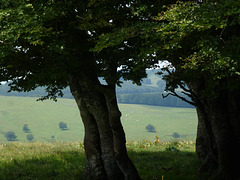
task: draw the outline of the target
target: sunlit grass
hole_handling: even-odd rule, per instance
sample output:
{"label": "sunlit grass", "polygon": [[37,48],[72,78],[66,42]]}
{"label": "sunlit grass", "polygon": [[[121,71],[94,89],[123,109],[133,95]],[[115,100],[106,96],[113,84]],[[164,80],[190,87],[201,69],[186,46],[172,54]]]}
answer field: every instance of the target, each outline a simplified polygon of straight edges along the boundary
{"label": "sunlit grass", "polygon": [[[6,132],[11,131],[15,132],[18,142],[28,142],[26,135],[27,135],[22,129],[26,123],[30,129],[31,133],[34,137],[33,141],[38,142],[50,142],[54,141],[61,142],[72,142],[83,141],[84,135],[84,129],[76,103],[73,99],[59,99],[57,103],[50,101],[36,102],[36,98],[24,97],[12,97],[0,96],[0,120],[1,124],[0,129],[0,143],[8,143],[7,139],[4,136]],[[146,139],[150,141],[154,140],[155,133],[149,132],[146,130],[146,126],[150,124],[154,126],[161,141],[162,140],[174,140],[172,135],[175,131],[180,135],[179,139],[186,140],[188,138],[194,140],[196,137],[197,123],[196,110],[192,108],[179,108],[155,106],[151,106],[127,104],[118,104],[122,113],[122,116],[121,120],[125,131],[127,140],[140,141]],[[62,131],[59,127],[59,122],[67,123],[68,130]]]}
{"label": "sunlit grass", "polygon": [[[85,161],[83,144],[79,143],[10,143],[8,144],[0,144],[0,179],[8,180],[21,179],[84,179],[82,175],[83,174]],[[148,141],[134,142],[127,142],[127,145],[129,155],[137,168],[141,177],[145,180],[154,180],[158,179],[161,180],[164,176],[164,180],[175,179],[196,179],[197,169],[197,164],[195,152],[195,143],[191,141],[165,142],[155,143]]]}

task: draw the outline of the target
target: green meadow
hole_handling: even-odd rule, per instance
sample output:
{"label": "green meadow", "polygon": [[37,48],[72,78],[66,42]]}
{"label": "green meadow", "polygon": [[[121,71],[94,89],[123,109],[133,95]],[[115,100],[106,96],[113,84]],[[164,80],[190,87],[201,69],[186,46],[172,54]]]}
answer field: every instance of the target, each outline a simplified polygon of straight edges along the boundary
{"label": "green meadow", "polygon": [[[82,142],[84,135],[84,131],[79,112],[73,99],[58,99],[58,102],[48,101],[36,101],[37,98],[31,97],[16,97],[0,96],[0,120],[1,124],[0,129],[0,143],[6,143],[8,142],[4,136],[6,132],[11,131],[15,132],[18,142],[27,142],[26,135],[22,129],[25,123],[29,125],[30,130],[34,137],[33,141],[38,142]],[[159,137],[160,141],[164,141],[175,140],[172,136],[173,133],[177,132],[180,136],[179,140],[194,140],[196,136],[197,122],[196,110],[192,108],[179,108],[155,106],[151,106],[127,104],[119,104],[122,115],[122,123],[126,133],[127,141],[140,141],[147,140],[153,143],[156,135]],[[148,132],[145,127],[149,124],[154,125],[156,132]],[[61,130],[58,125],[61,121],[67,124],[68,130]]]}
{"label": "green meadow", "polygon": [[[84,149],[82,142],[84,134],[83,125],[80,118],[79,112],[73,99],[59,99],[57,103],[52,101],[37,102],[36,98],[24,97],[12,97],[0,96],[0,120],[1,124],[0,129],[0,179],[12,180],[41,179],[84,179],[83,174],[85,163]],[[179,108],[125,104],[119,104],[122,114],[122,122],[126,133],[127,141],[127,147],[129,155],[139,172],[139,174],[143,180],[194,180],[199,178],[197,167],[197,160],[195,152],[195,143],[197,119],[195,109],[189,108]],[[31,132],[34,136],[34,142],[29,143],[26,138],[26,134],[22,129],[24,124],[28,124]],[[14,131],[17,137],[17,141],[9,143],[4,136],[7,131]],[[61,130],[58,125],[61,121],[67,124],[69,130]],[[153,125],[157,132],[148,132],[145,127],[149,124]],[[175,131],[181,136],[178,139],[171,137]],[[155,136],[159,137],[160,142],[154,142]]]}
{"label": "green meadow", "polygon": [[[71,143],[41,143],[37,142],[33,143],[24,143],[14,142],[16,143],[0,144],[0,179],[9,180],[25,180],[30,179],[43,180],[47,179],[64,180],[68,179],[75,180],[73,179],[84,180],[83,173],[85,165],[85,160],[83,144],[75,142]],[[197,168],[197,160],[195,152],[194,154],[195,143],[183,141],[162,143],[155,144],[147,141],[137,142],[127,143],[128,152],[130,157],[138,170],[140,175],[143,180],[194,180],[199,179]],[[175,151],[169,150],[174,147]]]}

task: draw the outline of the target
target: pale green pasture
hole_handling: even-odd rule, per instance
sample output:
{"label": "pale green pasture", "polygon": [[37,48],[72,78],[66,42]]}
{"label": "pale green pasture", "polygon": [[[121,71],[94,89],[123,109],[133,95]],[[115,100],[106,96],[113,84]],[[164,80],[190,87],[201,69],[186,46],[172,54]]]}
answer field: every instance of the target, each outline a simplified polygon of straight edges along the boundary
{"label": "pale green pasture", "polygon": [[[26,141],[26,134],[22,130],[23,124],[28,124],[35,141],[41,141],[45,142],[54,140],[50,137],[54,134],[56,141],[77,141],[83,139],[83,126],[80,117],[79,113],[75,104],[74,100],[66,99],[61,99],[56,103],[52,101],[47,101],[39,102],[41,101],[36,102],[37,98],[21,97],[0,97],[0,124],[1,122],[0,131],[0,142],[6,142],[5,138],[3,135],[4,132],[10,131],[14,131],[17,136],[19,141]],[[69,130],[65,131],[60,131],[58,124],[61,121],[66,122],[68,126]]]}
{"label": "pale green pasture", "polygon": [[[75,101],[71,99],[59,99],[57,103],[52,101],[36,102],[36,98],[22,97],[14,97],[0,96],[0,143],[5,143],[7,142],[3,134],[8,131],[14,131],[21,142],[26,142],[26,135],[22,130],[23,124],[28,124],[35,141],[46,142],[50,142],[54,140],[50,137],[54,134],[56,141],[60,141],[64,142],[71,141],[82,141],[84,136],[83,126]],[[122,114],[122,121],[126,134],[127,140],[129,141],[154,140],[155,133],[147,132],[145,128],[149,123],[156,127],[159,138],[164,141],[173,139],[170,135],[175,132],[179,133],[181,137],[186,139],[188,134],[191,140],[195,138],[197,122],[197,119],[195,109],[187,108],[175,108],[155,106],[150,106],[126,104],[119,104]],[[58,124],[61,121],[67,123],[69,130],[63,131],[59,129]]]}
{"label": "pale green pasture", "polygon": [[[157,106],[135,105],[127,104],[123,104],[125,105],[120,105],[121,111],[123,112],[122,121],[126,134],[128,140],[142,140],[144,139],[152,141],[155,139],[156,134],[162,141],[169,140],[174,140],[171,135],[175,132],[181,135],[181,139],[187,140],[189,137],[189,140],[194,140],[196,136],[197,122],[196,110],[192,108],[178,108]],[[147,132],[145,128],[148,124],[153,124],[156,130],[156,133]]]}

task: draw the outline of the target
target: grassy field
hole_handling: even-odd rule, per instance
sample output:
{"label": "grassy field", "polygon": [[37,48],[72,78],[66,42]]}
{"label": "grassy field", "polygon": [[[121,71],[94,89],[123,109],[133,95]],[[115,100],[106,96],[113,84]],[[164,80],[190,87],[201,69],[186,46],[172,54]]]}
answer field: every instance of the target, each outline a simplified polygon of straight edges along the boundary
{"label": "grassy field", "polygon": [[[22,129],[24,124],[27,124],[34,136],[34,141],[41,142],[50,142],[54,141],[61,142],[82,142],[84,134],[83,125],[81,121],[79,113],[74,100],[68,99],[59,99],[57,103],[50,101],[36,102],[36,98],[22,97],[12,97],[0,96],[0,120],[1,124],[0,129],[0,143],[6,143],[8,142],[4,136],[7,131],[14,131],[16,134],[19,142],[27,142],[26,135]],[[196,132],[197,120],[195,109],[189,108],[175,108],[155,106],[150,106],[126,104],[120,104],[120,108],[122,112],[122,122],[126,133],[127,141],[138,141],[147,140],[153,142],[156,134],[160,139],[160,141],[167,141],[175,139],[171,136],[175,131],[180,135],[180,139],[185,140],[194,140]],[[58,123],[62,121],[66,123],[69,130],[63,131],[59,129]],[[148,124],[152,124],[156,129],[156,133],[148,132],[145,128]],[[56,138],[52,138],[53,135]]]}
{"label": "grassy field", "polygon": [[[38,143],[40,142],[32,143],[23,143],[15,142],[17,143],[4,144],[0,144],[0,179],[9,180],[21,180],[34,179],[38,180],[45,179],[57,179],[55,180],[76,179],[80,180],[85,178],[81,175],[83,174],[85,161],[83,145],[80,143]],[[188,142],[184,141],[167,143],[156,144],[146,141],[134,142],[127,144],[129,155],[138,170],[140,175],[143,180],[193,180],[198,179],[197,166],[197,160],[194,152],[195,144],[192,142]]]}
{"label": "grassy field", "polygon": [[[58,180],[69,179],[84,179],[82,175],[84,170],[85,162],[84,150],[82,142],[84,134],[83,125],[80,118],[79,112],[74,101],[69,99],[60,99],[57,103],[50,101],[36,102],[36,98],[16,97],[0,97],[0,179],[8,180],[45,179],[54,179]],[[122,112],[122,121],[126,134],[128,140],[127,145],[129,155],[137,168],[143,180],[194,180],[199,178],[197,172],[197,161],[195,151],[195,145],[194,141],[196,132],[197,119],[195,109],[187,108],[174,108],[155,106],[134,105],[128,104],[120,104],[120,108]],[[22,129],[26,123],[34,136],[34,142],[28,143],[25,134]],[[15,131],[18,141],[9,143],[3,135],[8,131]],[[58,123],[62,121],[67,123],[68,130],[63,131],[59,129]],[[156,129],[156,133],[148,132],[145,128],[148,124],[152,124]],[[177,142],[171,135],[175,132],[181,135]],[[159,138],[161,143],[153,143],[156,134]]]}

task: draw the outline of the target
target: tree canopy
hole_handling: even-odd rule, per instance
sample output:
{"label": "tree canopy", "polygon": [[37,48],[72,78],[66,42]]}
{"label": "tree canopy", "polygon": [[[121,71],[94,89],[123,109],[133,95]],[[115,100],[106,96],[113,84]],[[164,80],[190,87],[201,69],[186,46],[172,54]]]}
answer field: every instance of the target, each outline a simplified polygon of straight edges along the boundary
{"label": "tree canopy", "polygon": [[[122,27],[111,33],[101,35],[98,42],[96,49],[100,49],[105,47],[114,46],[118,41],[113,41],[121,36],[121,32],[127,33],[129,31],[133,34],[144,40],[145,45],[149,48],[141,49],[143,54],[156,53],[157,59],[168,59],[172,65],[165,69],[172,69],[171,75],[165,76],[167,81],[167,89],[171,91],[185,82],[193,81],[205,76],[208,80],[208,90],[204,93],[211,93],[208,95],[214,95],[212,89],[220,83],[222,83],[222,79],[233,76],[233,81],[227,81],[223,88],[233,88],[239,86],[234,80],[238,79],[240,74],[239,53],[240,53],[239,38],[239,11],[240,3],[237,1],[219,1],[209,0],[203,3],[196,3],[196,1],[181,1],[169,3],[164,2],[162,8],[158,9],[158,14],[150,14],[148,18],[144,19],[140,22],[135,23],[130,27]],[[125,33],[120,41],[129,38]],[[113,40],[108,43],[109,39]]]}
{"label": "tree canopy", "polygon": [[159,40],[158,48],[158,55],[169,60],[172,64],[166,68],[169,74],[164,78],[167,82],[167,89],[172,95],[180,97],[174,90],[179,86],[183,88],[184,93],[192,98],[192,103],[197,107],[198,119],[198,129],[196,146],[196,150],[200,164],[200,172],[209,173],[209,176],[213,175],[215,179],[239,179],[238,169],[231,164],[239,161],[240,157],[234,148],[239,142],[239,131],[240,125],[239,108],[240,96],[239,92],[240,86],[240,53],[239,35],[240,27],[240,5],[239,1],[221,0],[217,1],[213,0],[209,0],[199,4],[188,2],[179,2],[170,6],[167,6],[165,11],[155,18],[159,23],[156,29],[155,37]]}
{"label": "tree canopy", "polygon": [[[93,71],[100,77],[107,79],[110,77],[117,83],[122,76],[126,79],[132,80],[136,83],[140,82],[141,78],[146,76],[145,68],[150,66],[156,62],[152,55],[153,51],[149,51],[148,58],[143,58],[147,54],[141,54],[137,46],[147,48],[144,44],[144,40],[137,36],[139,27],[130,25],[136,22],[142,27],[141,23],[149,14],[147,8],[154,9],[147,6],[142,7],[142,2],[138,3],[134,1],[102,1],[67,1],[37,1],[32,0],[28,1],[1,1],[1,32],[0,37],[1,47],[1,81],[11,81],[10,85],[11,90],[24,91],[29,91],[34,89],[39,86],[47,86],[46,90],[48,94],[45,98],[51,98],[55,99],[57,95],[62,95],[62,89],[68,86],[68,72],[74,72],[74,69],[80,69],[83,71]],[[82,60],[76,60],[76,51],[81,52]],[[104,43],[110,43],[112,47],[105,48],[102,42],[104,36]],[[111,74],[110,71],[116,71],[117,67],[121,69]],[[113,38],[106,38],[110,34]],[[119,27],[123,27],[119,33]],[[118,36],[112,36],[112,33]]]}
{"label": "tree canopy", "polygon": [[[234,147],[239,141],[239,108],[240,96],[239,92],[240,86],[240,46],[239,42],[240,38],[239,34],[240,30],[240,5],[239,1],[223,0],[207,0],[201,3],[194,1],[180,1],[169,4],[165,4],[159,11],[159,15],[154,15],[149,17],[146,22],[136,23],[133,26],[137,27],[140,38],[144,39],[145,45],[150,48],[141,50],[146,53],[150,49],[154,52],[159,59],[167,59],[170,63],[165,69],[168,73],[165,77],[166,83],[169,94],[176,96],[196,106],[199,118],[197,141],[197,152],[199,160],[202,164],[200,168],[202,172],[209,172],[212,176],[216,170],[217,178],[230,179],[235,179],[239,178],[238,171],[232,164],[239,161],[240,157]],[[112,46],[114,44],[104,41],[108,37],[114,37],[114,32],[100,37],[104,47]],[[183,90],[184,94],[192,98],[191,102],[174,91],[180,86]],[[126,28],[125,27],[117,29],[117,33]]]}
{"label": "tree canopy", "polygon": [[155,19],[161,23],[156,32],[158,34],[160,42],[159,51],[159,55],[168,59],[177,70],[167,77],[169,90],[183,83],[183,81],[187,82],[196,81],[204,77],[206,80],[207,89],[204,93],[210,96],[217,95],[216,87],[230,89],[239,87],[240,63],[239,59],[240,55],[239,34],[239,26],[240,22],[239,13],[240,3],[237,1],[210,1],[212,0],[199,4],[188,2],[184,3],[182,2],[166,7],[168,10],[164,12]]}
{"label": "tree canopy", "polygon": [[[238,109],[240,101],[240,58],[239,34],[240,30],[240,1],[222,0],[207,0],[202,3],[194,1],[134,1],[107,0],[101,1],[76,1],[30,0],[8,1],[0,0],[0,23],[0,81],[10,81],[10,90],[23,91],[29,91],[41,86],[46,86],[47,95],[41,99],[49,98],[56,100],[57,95],[62,95],[62,91],[68,84],[80,110],[85,127],[86,173],[89,179],[112,179],[117,176],[121,179],[140,179],[135,168],[127,156],[125,144],[125,137],[120,120],[121,113],[117,107],[115,85],[120,85],[120,78],[139,84],[141,79],[146,77],[146,68],[151,67],[160,59],[167,59],[170,63],[165,69],[169,74],[165,76],[167,89],[171,94],[187,100],[176,94],[175,89],[180,86],[184,94],[192,98],[192,102],[187,101],[197,106],[199,120],[198,135],[201,148],[200,156],[208,166],[204,169],[219,168],[220,176],[226,179],[233,179],[239,176],[233,162],[238,162],[240,158],[234,147],[234,143],[227,140],[232,139],[239,143],[239,116]],[[97,77],[104,77],[106,85],[101,84]]]}
{"label": "tree canopy", "polygon": [[[116,98],[115,85],[120,83],[120,76],[127,80],[131,80],[136,83],[140,82],[141,78],[146,77],[145,69],[155,63],[155,57],[152,50],[147,51],[148,47],[144,45],[144,40],[138,34],[136,30],[132,31],[131,27],[133,23],[139,23],[148,18],[149,13],[146,9],[156,9],[155,6],[147,6],[142,8],[143,2],[135,1],[51,1],[53,0],[41,1],[29,0],[27,1],[8,1],[8,4],[1,0],[0,20],[1,18],[1,50],[0,67],[1,81],[10,81],[10,86],[11,90],[20,91],[29,91],[41,86],[46,86],[47,95],[41,99],[49,98],[55,100],[58,95],[62,95],[62,89],[69,85],[72,93],[80,110],[85,129],[85,136],[84,141],[86,157],[86,162],[85,175],[87,179],[140,179],[136,169],[127,154],[125,136],[120,119],[121,114],[118,108]],[[113,36],[107,43],[110,42],[111,46],[104,47],[100,37],[113,33],[115,35],[118,27],[124,29],[118,38]],[[101,84],[98,77],[102,77],[107,81],[105,85]],[[146,48],[146,51],[140,51],[139,47]]]}

